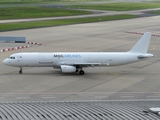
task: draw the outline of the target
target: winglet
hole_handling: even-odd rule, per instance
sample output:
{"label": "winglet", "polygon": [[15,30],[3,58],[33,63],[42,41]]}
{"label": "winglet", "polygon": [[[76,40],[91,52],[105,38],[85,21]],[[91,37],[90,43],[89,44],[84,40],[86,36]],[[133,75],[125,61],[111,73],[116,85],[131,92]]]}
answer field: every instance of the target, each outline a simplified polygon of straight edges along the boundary
{"label": "winglet", "polygon": [[129,52],[140,53],[147,53],[150,41],[151,37],[151,33],[149,32],[148,32],[144,33],[144,34],[141,38]]}

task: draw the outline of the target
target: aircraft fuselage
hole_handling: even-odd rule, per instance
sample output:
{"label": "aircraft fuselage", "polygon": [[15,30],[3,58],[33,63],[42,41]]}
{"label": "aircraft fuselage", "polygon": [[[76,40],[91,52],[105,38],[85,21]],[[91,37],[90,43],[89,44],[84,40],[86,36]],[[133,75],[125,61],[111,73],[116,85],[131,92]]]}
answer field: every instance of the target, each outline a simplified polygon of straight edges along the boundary
{"label": "aircraft fuselage", "polygon": [[[136,54],[132,54],[128,52],[107,52],[109,53],[101,52],[94,52],[96,53],[91,52],[87,52],[81,53],[77,52],[69,53],[65,52],[67,53],[56,53],[52,52],[48,53],[42,52],[44,53],[40,53],[36,52],[38,53],[17,53],[12,55],[8,58],[4,60],[4,63],[10,66],[21,67],[59,67],[64,64],[68,64],[81,63],[79,64],[86,63],[91,64],[93,63],[93,66],[114,66],[126,64],[139,61],[138,56],[142,55],[140,53]],[[149,56],[152,57],[154,56],[151,54],[146,54],[149,58]],[[14,59],[9,59],[12,57]]]}

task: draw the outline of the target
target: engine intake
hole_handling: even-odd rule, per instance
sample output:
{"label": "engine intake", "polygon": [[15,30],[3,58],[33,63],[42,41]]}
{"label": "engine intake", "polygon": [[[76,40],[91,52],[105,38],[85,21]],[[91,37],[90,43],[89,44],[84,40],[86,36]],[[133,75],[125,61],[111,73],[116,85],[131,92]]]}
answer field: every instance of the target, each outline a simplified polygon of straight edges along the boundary
{"label": "engine intake", "polygon": [[71,73],[76,72],[76,67],[74,66],[65,65],[61,65],[61,72],[64,73]]}

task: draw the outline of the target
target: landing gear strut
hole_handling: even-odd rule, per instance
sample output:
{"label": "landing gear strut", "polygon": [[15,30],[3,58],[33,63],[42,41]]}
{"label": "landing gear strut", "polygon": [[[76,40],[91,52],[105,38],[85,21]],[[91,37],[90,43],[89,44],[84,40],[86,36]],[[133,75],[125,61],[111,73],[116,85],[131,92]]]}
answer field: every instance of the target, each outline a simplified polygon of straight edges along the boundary
{"label": "landing gear strut", "polygon": [[82,70],[80,70],[79,73],[80,75],[84,75],[85,72]]}
{"label": "landing gear strut", "polygon": [[22,67],[20,67],[19,75],[20,74],[22,74]]}

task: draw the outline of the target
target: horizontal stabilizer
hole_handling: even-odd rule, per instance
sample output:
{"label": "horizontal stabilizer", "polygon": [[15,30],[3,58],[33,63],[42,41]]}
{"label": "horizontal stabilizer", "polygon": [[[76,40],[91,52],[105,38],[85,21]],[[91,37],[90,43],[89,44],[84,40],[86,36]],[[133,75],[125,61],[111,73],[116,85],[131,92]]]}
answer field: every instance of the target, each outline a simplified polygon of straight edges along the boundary
{"label": "horizontal stabilizer", "polygon": [[136,57],[141,60],[143,59],[147,59],[155,56],[152,55],[154,54],[143,54],[145,55],[140,55]]}

